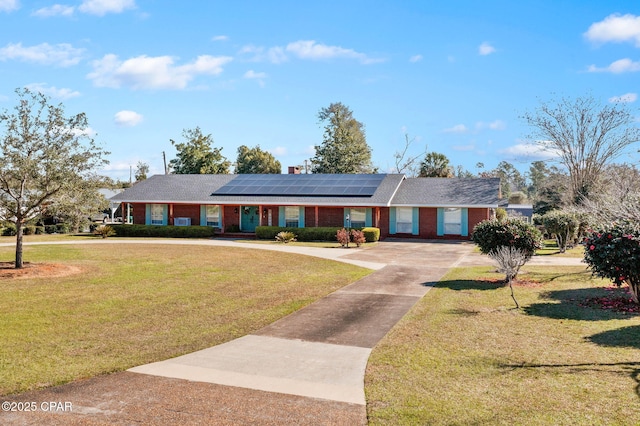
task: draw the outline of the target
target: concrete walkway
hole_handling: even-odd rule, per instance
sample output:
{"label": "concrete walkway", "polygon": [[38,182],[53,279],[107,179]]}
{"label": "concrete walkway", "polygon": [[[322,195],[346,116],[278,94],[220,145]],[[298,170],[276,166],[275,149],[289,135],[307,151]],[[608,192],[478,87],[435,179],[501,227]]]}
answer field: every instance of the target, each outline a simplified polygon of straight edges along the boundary
{"label": "concrete walkway", "polygon": [[[364,373],[372,348],[451,267],[487,264],[486,257],[473,252],[473,244],[452,242],[387,241],[359,249],[326,249],[294,246],[266,245],[218,240],[199,241],[179,240],[106,240],[90,242],[96,244],[131,243],[199,244],[285,251],[332,259],[376,269],[374,273],[250,335],[210,348],[172,359],[132,368],[128,371],[33,393],[16,396],[15,401],[31,398],[71,401],[74,405],[74,413],[32,413],[12,416],[0,412],[0,424],[38,424],[39,419],[51,424],[90,423],[129,424],[133,423],[156,424],[366,424]],[[180,390],[167,394],[168,389]]]}

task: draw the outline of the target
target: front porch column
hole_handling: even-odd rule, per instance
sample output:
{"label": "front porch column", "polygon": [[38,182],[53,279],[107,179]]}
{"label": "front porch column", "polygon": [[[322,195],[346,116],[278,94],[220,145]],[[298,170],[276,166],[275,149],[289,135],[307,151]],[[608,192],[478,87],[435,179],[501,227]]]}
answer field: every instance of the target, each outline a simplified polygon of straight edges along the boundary
{"label": "front porch column", "polygon": [[319,227],[319,208],[316,204],[315,209],[314,215],[315,219],[315,227]]}

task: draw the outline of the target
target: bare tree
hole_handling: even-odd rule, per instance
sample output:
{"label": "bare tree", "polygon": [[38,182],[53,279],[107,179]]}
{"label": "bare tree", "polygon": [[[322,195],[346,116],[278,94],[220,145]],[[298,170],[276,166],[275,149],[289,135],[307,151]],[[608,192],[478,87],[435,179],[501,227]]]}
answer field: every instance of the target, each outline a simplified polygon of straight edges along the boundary
{"label": "bare tree", "polygon": [[412,144],[415,142],[415,138],[409,139],[409,135],[405,133],[405,145],[402,151],[397,151],[394,153],[395,167],[395,173],[401,174],[403,173],[413,177],[417,176],[419,172],[419,165],[418,163],[419,159],[426,155],[426,145],[425,150],[416,155],[409,155],[408,152]]}
{"label": "bare tree", "polygon": [[511,292],[511,296],[515,303],[517,308],[520,308],[519,304],[515,298],[512,283],[521,268],[530,258],[524,250],[511,246],[500,246],[487,255],[498,264],[498,272],[505,273],[506,277],[506,281],[509,285]]}
{"label": "bare tree", "polygon": [[591,96],[574,99],[563,98],[556,102],[547,103],[543,101],[535,112],[527,112],[523,117],[533,130],[530,136],[539,145],[548,150],[557,152],[560,157],[560,162],[566,167],[570,177],[570,193],[574,203],[579,204],[584,198],[588,198],[595,187],[604,169],[627,148],[640,140],[640,129],[634,126],[634,117],[624,104],[616,103],[602,106]]}
{"label": "bare tree", "polygon": [[594,226],[601,226],[620,221],[639,224],[640,220],[640,171],[633,166],[627,165],[618,165],[607,170],[603,176],[599,190],[584,200],[582,205],[575,209],[589,216]]}

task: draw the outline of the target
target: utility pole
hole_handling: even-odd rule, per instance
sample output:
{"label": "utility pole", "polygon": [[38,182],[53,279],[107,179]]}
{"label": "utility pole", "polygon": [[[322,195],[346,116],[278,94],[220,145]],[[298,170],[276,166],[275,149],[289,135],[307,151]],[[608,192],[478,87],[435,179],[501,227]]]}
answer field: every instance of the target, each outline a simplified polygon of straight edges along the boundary
{"label": "utility pole", "polygon": [[166,156],[165,151],[162,152],[163,156],[164,167],[165,175],[169,174],[168,173],[166,160]]}

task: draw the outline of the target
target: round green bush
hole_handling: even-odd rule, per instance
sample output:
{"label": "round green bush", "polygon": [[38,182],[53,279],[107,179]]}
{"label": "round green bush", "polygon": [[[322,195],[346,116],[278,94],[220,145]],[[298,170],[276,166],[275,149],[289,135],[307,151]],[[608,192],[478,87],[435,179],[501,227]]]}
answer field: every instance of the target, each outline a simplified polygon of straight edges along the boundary
{"label": "round green bush", "polygon": [[634,301],[639,304],[640,280],[640,230],[631,224],[614,224],[608,229],[592,232],[583,241],[585,248],[584,260],[595,275],[611,280],[618,286],[628,283]]}
{"label": "round green bush", "polygon": [[499,247],[513,247],[524,251],[528,257],[534,256],[535,250],[541,247],[542,241],[542,236],[539,230],[532,225],[518,219],[507,219],[502,221],[494,219],[482,221],[473,228],[472,238],[475,244],[478,245],[483,254],[494,254]]}

